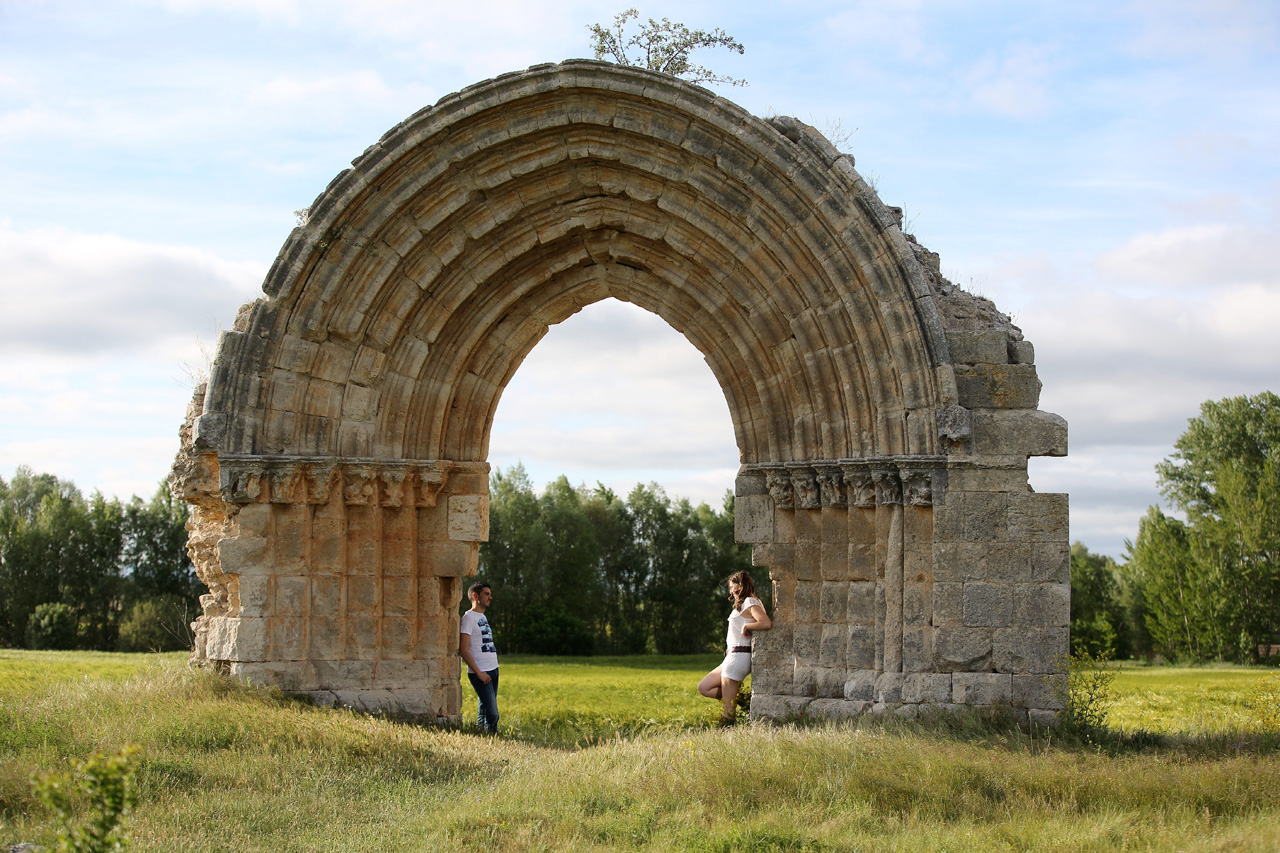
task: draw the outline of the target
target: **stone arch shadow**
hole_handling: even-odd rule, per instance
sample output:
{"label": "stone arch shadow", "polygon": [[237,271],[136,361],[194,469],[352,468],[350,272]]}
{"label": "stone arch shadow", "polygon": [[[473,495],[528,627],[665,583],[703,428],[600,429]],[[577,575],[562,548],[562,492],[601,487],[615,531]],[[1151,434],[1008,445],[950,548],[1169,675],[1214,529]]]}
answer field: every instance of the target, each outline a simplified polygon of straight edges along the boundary
{"label": "stone arch shadow", "polygon": [[489,431],[502,389],[548,328],[604,297],[629,301],[660,316],[700,350],[726,396],[742,464],[735,483],[737,536],[773,578],[776,629],[760,637],[755,656],[753,714],[777,717],[803,709],[835,716],[900,705],[1013,703],[1026,716],[1049,716],[1057,706],[1044,678],[1067,647],[1069,564],[1066,495],[1032,493],[1027,484],[1027,456],[1066,454],[1066,423],[1037,408],[1040,389],[1030,343],[989,303],[951,286],[939,273],[938,258],[901,231],[900,212],[884,206],[847,157],[795,118],[759,119],[712,92],[668,76],[599,62],[572,61],[501,76],[447,97],[390,130],[332,181],[285,243],[256,301],[242,306],[188,412],[172,483],[193,508],[189,549],[209,592],[196,631],[195,661],[329,703],[454,721],[461,711],[456,606],[487,534]]}

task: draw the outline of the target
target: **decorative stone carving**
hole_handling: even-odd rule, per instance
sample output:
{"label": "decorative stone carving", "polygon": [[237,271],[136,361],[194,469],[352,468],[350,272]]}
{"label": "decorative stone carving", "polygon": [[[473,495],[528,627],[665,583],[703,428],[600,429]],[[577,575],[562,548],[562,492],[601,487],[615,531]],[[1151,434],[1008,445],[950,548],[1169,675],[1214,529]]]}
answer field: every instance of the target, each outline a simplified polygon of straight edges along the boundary
{"label": "decorative stone carving", "polygon": [[842,508],[848,506],[848,501],[843,472],[838,466],[823,466],[818,469],[818,477],[821,494],[821,502],[823,506]]}
{"label": "decorative stone carving", "polygon": [[798,466],[791,469],[790,477],[795,498],[796,507],[802,509],[819,509],[821,505],[817,476],[813,468],[806,466]]}
{"label": "decorative stone carving", "polygon": [[788,470],[779,468],[768,468],[766,472],[766,487],[777,509],[793,509],[795,505],[795,494],[792,486],[791,475]]}

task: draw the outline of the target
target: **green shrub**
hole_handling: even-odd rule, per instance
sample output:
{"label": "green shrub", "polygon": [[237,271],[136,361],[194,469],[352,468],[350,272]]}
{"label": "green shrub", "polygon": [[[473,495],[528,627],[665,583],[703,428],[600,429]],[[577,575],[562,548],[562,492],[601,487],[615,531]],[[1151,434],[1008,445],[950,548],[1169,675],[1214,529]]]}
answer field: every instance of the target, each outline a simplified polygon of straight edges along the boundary
{"label": "green shrub", "polygon": [[[32,780],[32,785],[41,801],[58,815],[60,824],[54,849],[58,853],[112,853],[124,850],[128,843],[128,835],[123,826],[123,820],[133,806],[136,797],[132,777],[133,769],[132,762],[140,747],[130,744],[111,757],[96,751],[85,761],[73,760],[71,772],[37,774]],[[84,820],[77,819],[82,798],[89,812]]]}
{"label": "green shrub", "polygon": [[190,649],[194,642],[189,624],[195,616],[188,611],[185,600],[175,595],[164,595],[141,600],[135,603],[119,626],[119,652],[179,651]]}
{"label": "green shrub", "polygon": [[1056,659],[1058,674],[1053,677],[1052,684],[1055,694],[1064,707],[1059,717],[1066,729],[1089,734],[1105,729],[1109,707],[1112,703],[1111,688],[1119,668],[1111,661],[1111,653],[1107,651],[1095,654],[1087,650],[1082,650]]}
{"label": "green shrub", "polygon": [[26,631],[27,644],[30,649],[67,650],[75,649],[77,636],[77,621],[75,613],[70,606],[59,602],[49,602],[38,605],[30,616]]}
{"label": "green shrub", "polygon": [[1246,699],[1246,707],[1252,727],[1265,732],[1280,732],[1280,676],[1270,675],[1260,679]]}

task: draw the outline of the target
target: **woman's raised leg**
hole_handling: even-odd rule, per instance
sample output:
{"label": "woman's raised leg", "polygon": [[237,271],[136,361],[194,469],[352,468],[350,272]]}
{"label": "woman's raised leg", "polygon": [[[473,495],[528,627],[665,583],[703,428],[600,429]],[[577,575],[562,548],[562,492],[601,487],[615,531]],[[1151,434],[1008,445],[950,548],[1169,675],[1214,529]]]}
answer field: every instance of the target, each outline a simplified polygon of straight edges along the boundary
{"label": "woman's raised leg", "polygon": [[718,667],[706,675],[698,684],[698,692],[705,697],[718,700],[722,699],[722,683],[721,668]]}

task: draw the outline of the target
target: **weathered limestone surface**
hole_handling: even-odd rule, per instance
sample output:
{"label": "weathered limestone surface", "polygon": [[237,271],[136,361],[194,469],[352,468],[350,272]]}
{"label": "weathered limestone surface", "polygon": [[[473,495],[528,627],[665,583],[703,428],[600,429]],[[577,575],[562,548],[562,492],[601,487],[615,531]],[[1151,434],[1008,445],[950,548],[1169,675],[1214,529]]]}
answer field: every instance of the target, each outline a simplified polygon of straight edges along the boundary
{"label": "weathered limestone surface", "polygon": [[173,484],[194,507],[189,548],[209,591],[197,629],[196,661],[329,702],[447,720],[459,717],[456,606],[487,534],[488,434],[501,391],[548,328],[601,298],[628,300],[663,317],[702,352],[727,397],[743,465],[736,482],[737,534],[773,578],[776,628],[758,639],[753,713],[772,717],[803,711],[840,715],[927,705],[1010,703],[1036,716],[1055,710],[1044,678],[1067,643],[1067,497],[1032,493],[1026,483],[1027,456],[1066,454],[1066,422],[1041,410],[1033,347],[997,308],[942,279],[937,258],[901,231],[900,214],[882,204],[846,156],[794,118],[759,119],[712,93],[663,74],[575,60],[506,75],[449,96],[389,131],[331,183],[283,247],[256,301],[242,307],[189,411]]}

